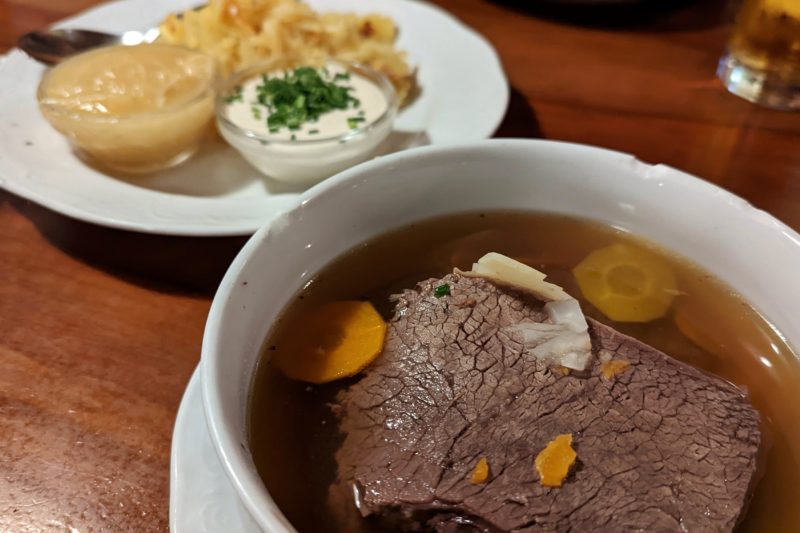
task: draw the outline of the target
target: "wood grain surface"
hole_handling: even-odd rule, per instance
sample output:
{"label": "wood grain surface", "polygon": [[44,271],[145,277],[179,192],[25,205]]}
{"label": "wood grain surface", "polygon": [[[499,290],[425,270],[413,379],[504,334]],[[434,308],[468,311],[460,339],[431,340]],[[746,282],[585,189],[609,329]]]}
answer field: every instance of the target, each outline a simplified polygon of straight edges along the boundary
{"label": "wood grain surface", "polygon": [[[167,531],[170,434],[182,392],[197,362],[205,318],[217,281],[244,240],[158,237],[111,230],[73,221],[0,191],[0,532]],[[629,152],[648,162],[665,163],[718,183],[800,230],[800,116],[762,109],[726,93],[714,77],[715,63],[722,52],[733,7],[722,0],[674,1],[621,8],[560,8],[551,3],[474,0],[438,0],[439,4],[487,37],[498,50],[512,85],[512,103],[498,136],[536,137],[588,143]],[[0,0],[0,47],[7,50],[22,33],[43,26],[94,4],[95,0]]]}

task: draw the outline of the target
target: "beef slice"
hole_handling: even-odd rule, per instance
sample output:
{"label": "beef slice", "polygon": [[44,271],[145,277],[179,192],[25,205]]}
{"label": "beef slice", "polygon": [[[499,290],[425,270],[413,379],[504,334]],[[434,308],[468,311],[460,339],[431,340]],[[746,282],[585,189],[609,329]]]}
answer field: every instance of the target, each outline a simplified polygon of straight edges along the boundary
{"label": "beef slice", "polygon": [[[546,321],[542,303],[524,294],[455,273],[438,280],[427,280],[395,297],[397,304],[382,355],[366,369],[362,378],[339,394],[337,410],[344,439],[336,454],[339,482],[364,517],[374,517],[397,529],[427,531],[731,531],[744,513],[753,486],[760,443],[759,414],[735,385],[682,363],[597,321],[589,320],[593,357],[587,370],[565,375],[532,356],[515,337],[513,326],[525,321]],[[578,460],[560,488],[543,487],[534,465],[535,456],[557,435],[571,433]],[[631,366],[610,380],[601,376],[601,364],[610,358],[627,360]],[[487,459],[491,475],[485,484],[470,483],[471,471],[482,456]],[[450,295],[437,298],[432,290],[443,282],[450,285]]]}

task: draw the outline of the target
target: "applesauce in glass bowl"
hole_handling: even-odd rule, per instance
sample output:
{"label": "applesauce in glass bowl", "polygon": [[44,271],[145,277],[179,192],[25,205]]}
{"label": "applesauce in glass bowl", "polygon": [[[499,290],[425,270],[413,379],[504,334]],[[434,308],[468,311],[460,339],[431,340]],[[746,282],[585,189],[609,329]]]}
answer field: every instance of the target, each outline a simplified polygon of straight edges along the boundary
{"label": "applesauce in glass bowl", "polygon": [[136,174],[156,171],[178,164],[195,152],[210,126],[214,112],[214,95],[219,74],[215,60],[206,54],[179,46],[155,43],[132,46],[118,45],[91,50],[68,59],[46,72],[39,86],[37,96],[41,112],[53,127],[68,138],[79,155],[92,165],[126,173]]}

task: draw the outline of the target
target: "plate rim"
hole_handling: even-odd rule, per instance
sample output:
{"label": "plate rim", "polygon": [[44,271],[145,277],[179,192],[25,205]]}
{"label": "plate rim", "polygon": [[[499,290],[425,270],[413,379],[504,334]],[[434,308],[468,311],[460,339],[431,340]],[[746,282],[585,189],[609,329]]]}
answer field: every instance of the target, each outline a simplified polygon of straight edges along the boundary
{"label": "plate rim", "polygon": [[[169,475],[168,522],[169,533],[223,533],[230,530],[230,524],[235,524],[237,533],[260,533],[261,531],[244,508],[219,460],[208,431],[202,399],[202,372],[198,362],[184,388],[175,418],[171,435]],[[212,493],[211,499],[207,492],[189,490],[190,483],[199,481],[205,483]],[[214,510],[211,521],[203,520],[204,512],[208,512],[212,506]],[[204,524],[197,530],[198,522]],[[220,496],[224,505],[219,505]],[[214,457],[206,457],[207,452]]]}

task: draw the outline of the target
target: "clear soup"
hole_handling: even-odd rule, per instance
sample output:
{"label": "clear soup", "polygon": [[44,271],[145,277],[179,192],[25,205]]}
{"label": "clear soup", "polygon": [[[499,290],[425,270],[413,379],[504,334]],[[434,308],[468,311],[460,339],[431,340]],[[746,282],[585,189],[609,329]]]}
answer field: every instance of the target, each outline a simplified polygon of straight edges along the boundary
{"label": "clear soup", "polygon": [[[626,233],[594,222],[558,216],[515,212],[466,213],[427,221],[381,236],[348,252],[328,266],[297,296],[266,341],[265,354],[280,344],[294,315],[309,306],[340,299],[368,299],[388,320],[393,312],[388,296],[429,277],[440,277],[456,267],[465,269],[486,252],[495,251],[521,260],[548,274],[548,280],[560,285],[580,300],[585,313],[649,344],[678,359],[729,380],[747,390],[754,405],[761,412],[764,447],[759,484],[739,532],[793,531],[800,522],[800,365],[798,357],[763,316],[730,287],[687,260]],[[355,508],[331,508],[327,503],[328,490],[336,476],[334,453],[341,440],[335,419],[327,405],[349,380],[318,386],[292,381],[275,370],[264,356],[254,378],[250,408],[250,446],[259,472],[277,505],[300,532],[383,531],[377,524],[359,517]],[[680,292],[665,317],[641,324],[613,322],[584,300],[571,270],[592,251],[619,241],[654,252],[673,270]]]}

